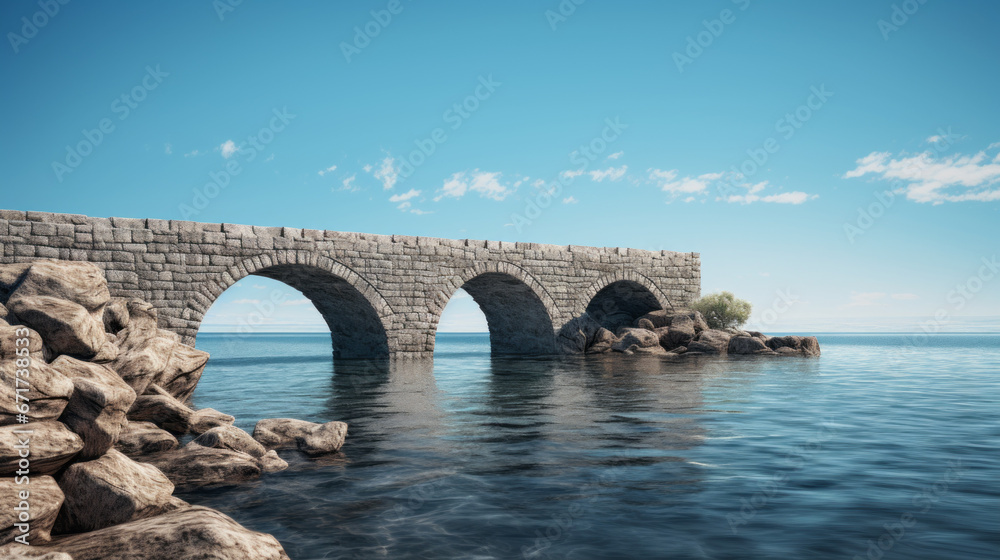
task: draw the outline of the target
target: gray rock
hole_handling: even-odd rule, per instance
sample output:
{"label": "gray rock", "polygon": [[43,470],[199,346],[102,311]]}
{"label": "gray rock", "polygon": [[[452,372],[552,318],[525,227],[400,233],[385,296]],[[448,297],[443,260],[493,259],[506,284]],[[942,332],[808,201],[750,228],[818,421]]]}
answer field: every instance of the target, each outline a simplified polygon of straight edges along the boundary
{"label": "gray rock", "polygon": [[650,320],[646,318],[640,318],[637,322],[637,327],[643,329],[652,331],[656,328]]}
{"label": "gray rock", "polygon": [[5,546],[0,546],[0,555],[6,560],[73,560],[73,558],[67,554],[62,552],[39,550],[37,546],[25,546],[18,544],[13,544]]}
{"label": "gray rock", "polygon": [[701,332],[692,342],[687,345],[687,352],[699,352],[707,354],[726,354],[731,336],[730,334],[724,331],[712,329],[708,329]]}
{"label": "gray rock", "polygon": [[129,456],[141,455],[179,448],[179,442],[171,433],[158,427],[151,422],[137,421],[129,421],[123,428],[115,445],[115,449]]}
{"label": "gray rock", "polygon": [[562,352],[567,353],[579,353],[586,352],[589,347],[593,344],[595,336],[602,327],[599,323],[588,314],[584,314],[569,321],[561,328],[558,334],[557,342]]}
{"label": "gray rock", "polygon": [[155,393],[139,395],[127,414],[128,421],[143,421],[150,422],[163,429],[178,434],[186,433],[190,427],[191,417],[194,411],[179,401],[160,389],[155,385],[150,385],[149,389]]}
{"label": "gray rock", "polygon": [[347,424],[342,422],[330,422],[319,424],[300,420],[284,418],[260,420],[256,425],[253,434],[253,438],[269,449],[289,448],[294,447],[307,454],[313,456],[336,452],[343,445],[347,432]]}
{"label": "gray rock", "polygon": [[172,496],[174,486],[165,475],[152,465],[136,462],[113,449],[98,459],[75,463],[69,466],[59,478],[59,485],[66,497],[56,525],[59,533],[73,533],[91,531],[157,515],[176,509],[186,504]]}
{"label": "gray rock", "polygon": [[[41,336],[45,344],[56,355],[65,354],[87,359],[97,356],[107,342],[103,324],[82,306],[73,302],[49,296],[21,296],[16,293],[8,302],[8,307],[18,318],[21,323],[37,331]],[[114,350],[104,348],[104,355],[110,355]]]}
{"label": "gray rock", "polygon": [[0,304],[5,304],[8,300],[12,292],[21,281],[31,266],[31,263],[13,263],[11,264],[0,264]]}
{"label": "gray rock", "polygon": [[645,320],[649,321],[652,325],[652,329],[651,330],[669,326],[673,315],[672,313],[662,309],[649,312],[643,315],[637,319],[636,324],[638,327],[640,321]]}
{"label": "gray rock", "polygon": [[202,434],[214,428],[230,426],[235,422],[235,418],[230,415],[222,413],[214,409],[208,408],[204,408],[193,412],[190,418],[189,427],[190,433],[197,435]]}
{"label": "gray rock", "polygon": [[30,297],[35,296],[52,297],[78,304],[91,313],[103,313],[103,307],[111,300],[103,270],[94,264],[86,262],[47,260],[37,260],[27,264],[3,265],[7,272],[0,272],[0,291],[9,279],[16,277],[8,300],[20,297]]}
{"label": "gray rock", "polygon": [[[75,457],[84,448],[84,442],[79,436],[62,423],[54,421],[46,421],[0,426],[0,476],[14,476],[19,467],[19,452],[24,448],[20,443],[29,438],[30,456],[30,471],[32,475],[50,475],[55,473],[65,464]],[[27,432],[32,433],[16,433],[16,431]]]}
{"label": "gray rock", "polygon": [[[30,484],[17,484],[15,478],[0,478],[0,545],[12,543],[16,537],[26,534],[17,526],[22,524],[18,516],[22,512],[26,510],[30,513],[29,528],[25,540],[33,544],[46,542],[50,540],[51,531],[64,500],[63,492],[51,476],[30,476]],[[16,546],[24,546],[23,543]]]}
{"label": "gray rock", "polygon": [[0,327],[5,326],[9,326],[9,322],[10,314],[6,307],[2,304],[0,304]]}
{"label": "gray rock", "polygon": [[249,434],[236,426],[226,425],[211,428],[194,439],[192,443],[211,448],[227,449],[248,454],[256,458],[260,458],[264,456],[267,450]]}
{"label": "gray rock", "polygon": [[[273,536],[248,530],[220,512],[205,507],[195,506],[169,512],[156,517],[143,519],[91,532],[61,537],[54,542],[31,548],[39,552],[62,552],[71,556],[73,560],[271,560],[288,560],[288,556]],[[0,548],[0,557],[14,553],[16,545]]]}
{"label": "gray rock", "polygon": [[85,460],[98,457],[113,447],[127,421],[126,414],[136,399],[135,393],[125,382],[106,366],[85,362],[66,356],[61,356],[51,364],[53,368],[72,380],[75,388],[59,420],[82,437],[85,445],[80,454],[80,459]]}
{"label": "gray rock", "polygon": [[[33,331],[29,331],[27,337],[18,336],[18,327],[0,327],[0,425],[16,423],[16,416],[20,411],[18,407],[24,403],[16,400],[17,388],[31,388],[27,395],[30,400],[27,416],[34,421],[54,420],[60,416],[65,408],[73,391],[73,382],[47,364],[42,358],[41,352],[42,346],[40,337]],[[26,358],[23,354],[25,347],[28,351],[28,368],[19,368],[16,360]],[[16,346],[17,339],[28,338],[28,346]],[[21,375],[19,384],[17,372],[20,369],[27,369],[28,376]],[[23,355],[18,355],[19,348]]]}
{"label": "gray rock", "polygon": [[593,341],[587,349],[586,354],[596,354],[609,352],[613,349],[614,344],[618,342],[618,338],[610,330],[601,327],[594,336]]}
{"label": "gray rock", "polygon": [[180,401],[185,402],[189,401],[209,359],[208,353],[178,342],[174,345],[169,359],[161,372],[154,378],[154,382]]}
{"label": "gray rock", "polygon": [[112,333],[116,334],[128,326],[129,320],[129,314],[127,306],[127,300],[123,298],[112,298],[105,307],[103,313],[103,322],[106,332]]}
{"label": "gray rock", "polygon": [[776,352],[783,355],[821,356],[820,348],[816,337],[806,337],[790,335],[790,336],[771,337],[767,342],[767,346]]}
{"label": "gray rock", "polygon": [[769,351],[768,347],[758,338],[750,336],[735,336],[730,339],[728,346],[728,354],[744,355],[760,353],[762,351]]}
{"label": "gray rock", "polygon": [[617,334],[619,339],[612,347],[613,350],[623,352],[633,345],[637,345],[641,348],[659,346],[659,336],[654,332],[646,329],[625,327],[619,330]]}
{"label": "gray rock", "polygon": [[[688,316],[673,317],[667,336],[665,338],[661,337],[661,345],[667,349],[671,349],[680,346],[687,346],[697,335],[694,322]],[[666,344],[662,344],[665,339]]]}
{"label": "gray rock", "polygon": [[658,344],[654,346],[643,347],[633,343],[624,353],[631,354],[654,355],[666,355],[668,351]]}
{"label": "gray rock", "polygon": [[257,459],[248,454],[227,449],[209,448],[192,443],[174,450],[138,457],[139,461],[152,464],[162,471],[176,487],[185,489],[224,484],[237,484],[258,478],[263,471]]}
{"label": "gray rock", "polygon": [[288,463],[279,456],[275,450],[268,450],[263,456],[259,458],[259,463],[261,468],[264,473],[270,473],[282,471],[288,468]]}

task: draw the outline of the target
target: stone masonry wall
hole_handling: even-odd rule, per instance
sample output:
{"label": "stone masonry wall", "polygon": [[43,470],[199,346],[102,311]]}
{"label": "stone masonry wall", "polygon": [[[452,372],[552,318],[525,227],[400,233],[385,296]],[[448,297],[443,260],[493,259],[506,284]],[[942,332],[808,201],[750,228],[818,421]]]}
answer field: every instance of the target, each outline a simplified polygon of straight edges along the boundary
{"label": "stone masonry wall", "polygon": [[[454,291],[476,277],[516,279],[545,307],[554,331],[583,312],[596,293],[613,282],[628,281],[646,288],[665,309],[683,307],[700,295],[700,259],[698,254],[659,251],[416,237],[151,219],[97,218],[80,215],[0,210],[0,263],[23,262],[41,258],[88,261],[104,268],[113,296],[143,298],[159,309],[161,326],[181,334],[187,344],[193,343],[203,316],[217,297],[237,280],[254,273],[280,279],[304,291],[331,324],[338,302],[350,284],[371,306],[385,333],[390,354],[424,356],[433,352],[434,337],[440,315]],[[516,309],[517,301],[502,304]],[[327,284],[341,287],[324,291]]]}

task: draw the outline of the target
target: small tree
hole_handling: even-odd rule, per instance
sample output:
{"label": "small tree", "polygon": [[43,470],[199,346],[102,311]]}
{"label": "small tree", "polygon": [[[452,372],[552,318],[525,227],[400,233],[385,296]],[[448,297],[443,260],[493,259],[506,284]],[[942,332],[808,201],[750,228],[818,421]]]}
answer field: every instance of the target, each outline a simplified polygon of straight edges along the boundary
{"label": "small tree", "polygon": [[749,319],[752,307],[751,303],[737,298],[730,292],[725,291],[720,293],[710,294],[699,299],[692,304],[692,309],[701,312],[710,327],[716,329],[735,328],[741,326]]}

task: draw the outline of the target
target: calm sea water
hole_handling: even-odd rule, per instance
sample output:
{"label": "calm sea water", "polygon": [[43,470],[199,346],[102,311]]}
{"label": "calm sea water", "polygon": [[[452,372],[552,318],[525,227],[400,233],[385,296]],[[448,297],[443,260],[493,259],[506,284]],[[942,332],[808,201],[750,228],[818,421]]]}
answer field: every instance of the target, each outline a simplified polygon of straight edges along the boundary
{"label": "calm sea water", "polygon": [[350,434],[341,454],[314,460],[283,452],[292,467],[249,485],[182,494],[187,501],[220,509],[248,527],[276,535],[294,560],[333,558],[570,558],[1000,558],[1000,335],[940,335],[914,346],[910,338],[897,335],[820,335],[823,355],[820,359],[700,359],[668,364],[658,358],[617,356],[570,359],[490,359],[488,335],[439,335],[434,363],[333,363],[328,335],[200,335],[197,346],[213,354],[194,396],[197,407],[212,407],[237,416],[237,425],[249,431],[261,417],[348,421]]}

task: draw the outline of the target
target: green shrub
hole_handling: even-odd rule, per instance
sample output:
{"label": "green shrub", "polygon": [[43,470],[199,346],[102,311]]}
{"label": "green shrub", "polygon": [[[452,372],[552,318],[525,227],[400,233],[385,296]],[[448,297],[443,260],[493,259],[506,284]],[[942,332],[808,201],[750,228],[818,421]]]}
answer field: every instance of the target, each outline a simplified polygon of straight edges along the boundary
{"label": "green shrub", "polygon": [[751,303],[737,298],[730,292],[725,292],[710,294],[699,299],[692,304],[692,309],[701,312],[709,326],[714,329],[736,328],[742,325],[749,319],[752,307]]}

